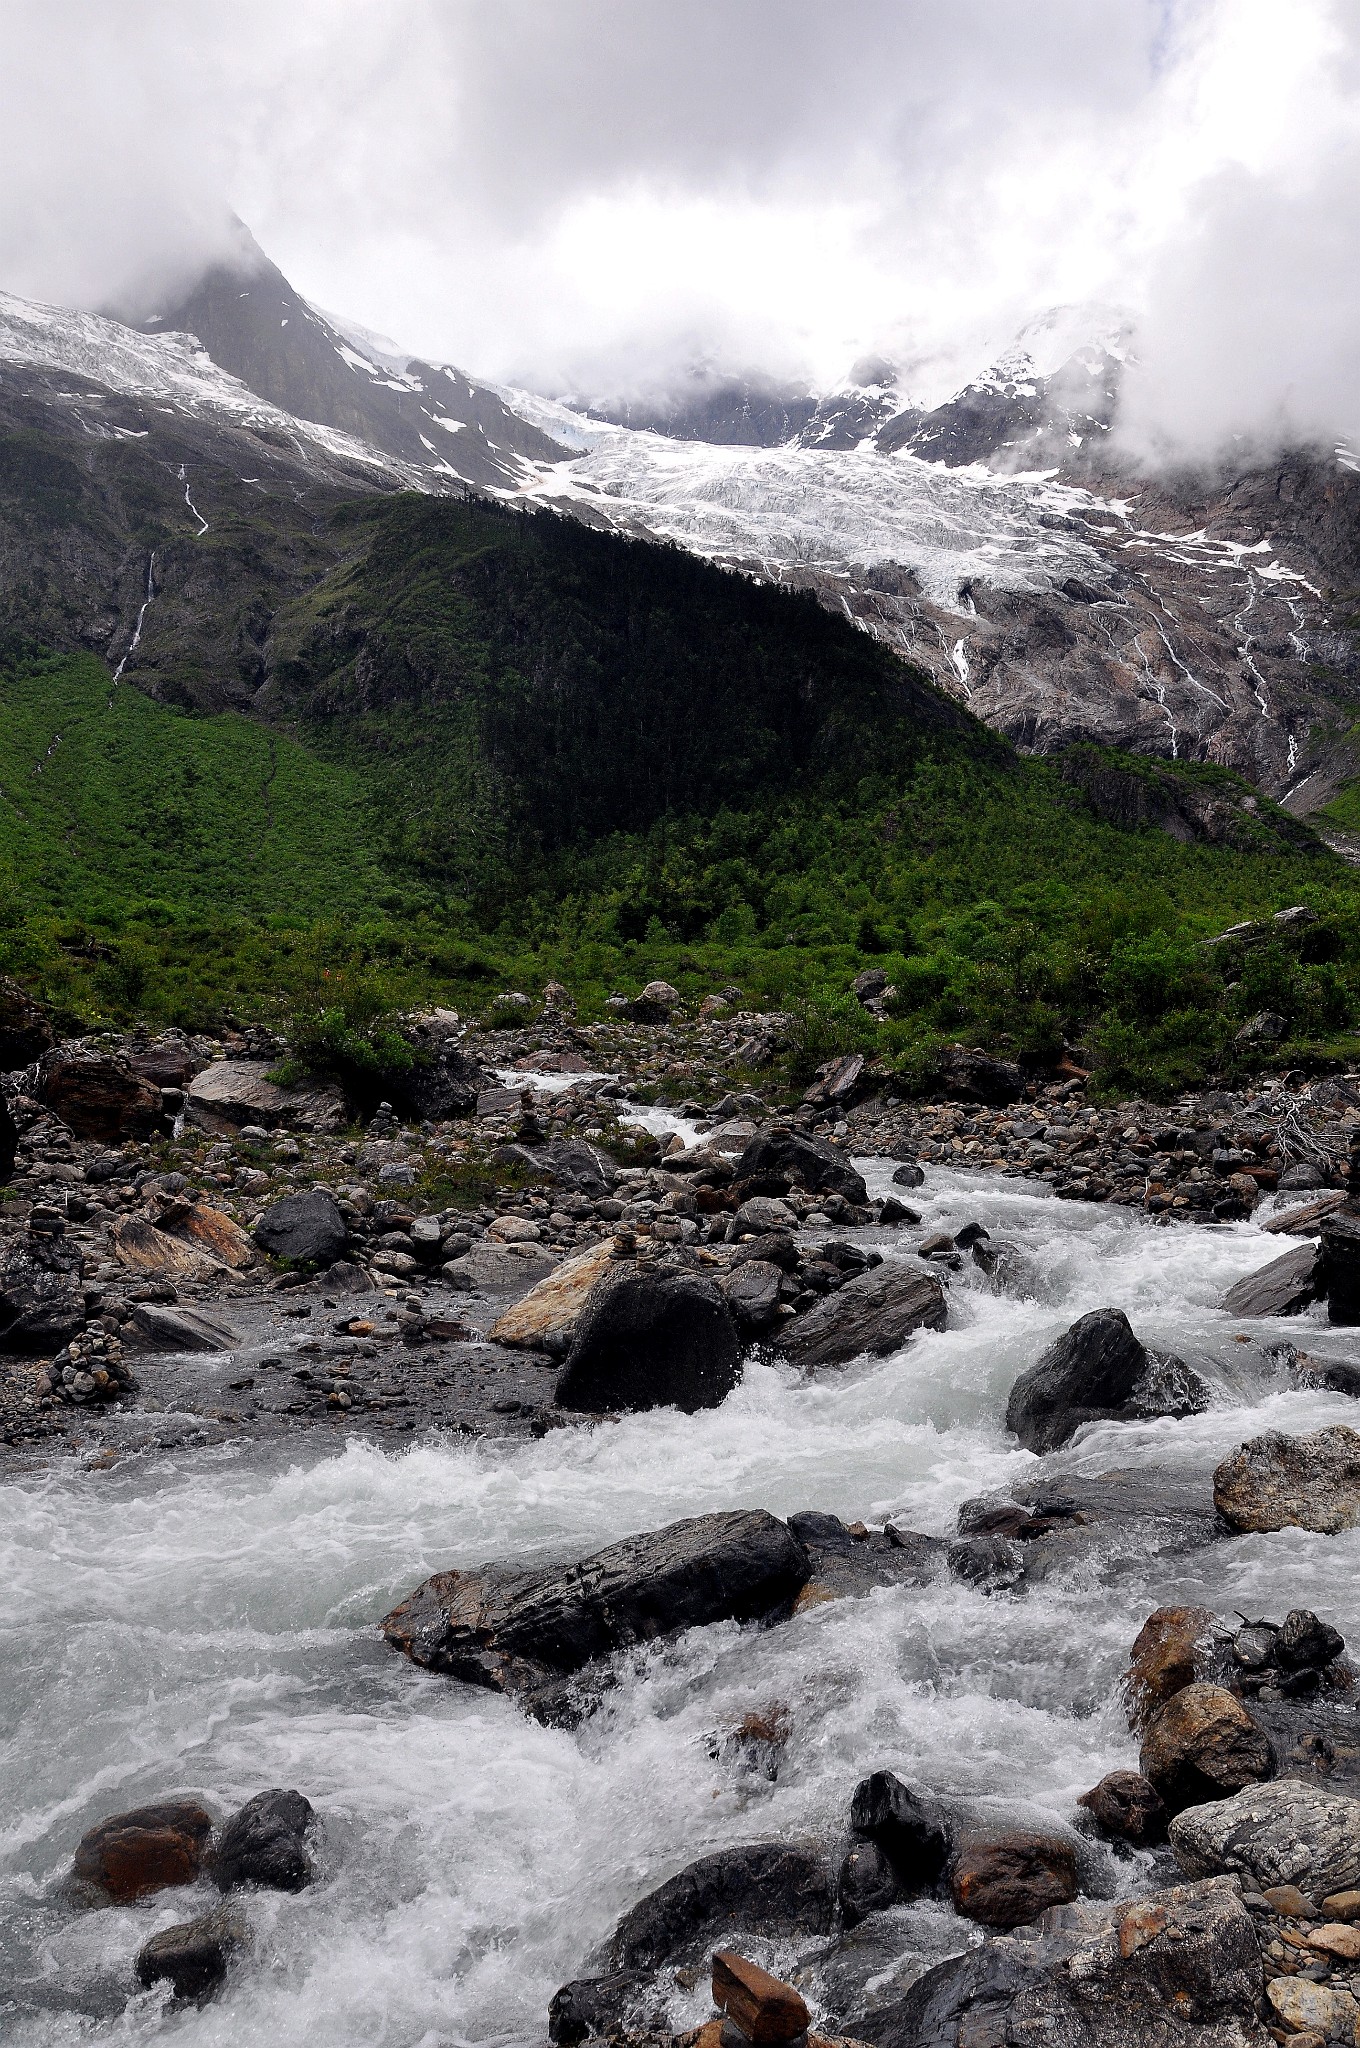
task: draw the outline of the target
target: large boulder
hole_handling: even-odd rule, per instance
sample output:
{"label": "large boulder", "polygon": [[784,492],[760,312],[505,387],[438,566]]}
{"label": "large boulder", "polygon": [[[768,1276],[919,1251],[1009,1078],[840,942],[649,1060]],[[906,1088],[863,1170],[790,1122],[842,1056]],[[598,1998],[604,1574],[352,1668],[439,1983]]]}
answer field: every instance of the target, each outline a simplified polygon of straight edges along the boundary
{"label": "large boulder", "polygon": [[1225,1294],[1221,1306],[1226,1313],[1241,1317],[1273,1317],[1299,1315],[1318,1298],[1321,1290],[1318,1272],[1318,1255],[1314,1246],[1306,1244],[1286,1252],[1237,1282]]}
{"label": "large boulder", "polygon": [[750,1337],[758,1337],[769,1329],[779,1318],[784,1271],[777,1265],[765,1259],[749,1259],[735,1266],[717,1282],[741,1332]]}
{"label": "large boulder", "polygon": [[387,1616],[382,1626],[388,1642],[422,1666],[468,1682],[527,1696],[623,1648],[689,1627],[730,1619],[747,1622],[777,1611],[795,1598],[810,1574],[809,1556],[784,1524],[762,1510],[748,1510],[702,1516],[624,1539],[572,1565],[530,1568],[499,1564],[435,1574]]}
{"label": "large boulder", "polygon": [[1027,1448],[1042,1454],[1062,1446],[1086,1423],[1099,1420],[1136,1420],[1158,1415],[1181,1416],[1202,1411],[1210,1402],[1209,1389],[1194,1371],[1172,1355],[1150,1352],[1137,1340],[1123,1312],[1112,1308],[1093,1311],[1078,1319],[1013,1385],[1007,1406],[1006,1425]]}
{"label": "large boulder", "polygon": [[1172,1814],[1210,1800],[1223,1798],[1275,1775],[1276,1761],[1270,1740],[1240,1699],[1222,1687],[1197,1681],[1175,1693],[1152,1719],[1140,1751],[1140,1769]]}
{"label": "large boulder", "polygon": [[1025,1094],[1026,1076],[1016,1064],[990,1058],[979,1051],[956,1045],[941,1060],[938,1076],[938,1091],[948,1100],[1003,1106],[1020,1099]]}
{"label": "large boulder", "polygon": [[202,1279],[224,1271],[220,1261],[206,1249],[161,1229],[146,1215],[136,1214],[122,1218],[110,1228],[109,1237],[115,1259],[136,1273],[170,1281]]}
{"label": "large boulder", "polygon": [[185,1113],[188,1121],[215,1135],[228,1136],[248,1124],[331,1133],[344,1129],[350,1116],[342,1091],[326,1084],[283,1089],[268,1078],[272,1070],[269,1062],[224,1060],[211,1063],[195,1077],[185,1095]]}
{"label": "large boulder", "polygon": [[272,1205],[261,1218],[254,1231],[255,1242],[272,1257],[300,1263],[328,1265],[341,1255],[348,1241],[348,1227],[333,1196],[322,1188],[293,1192]]}
{"label": "large boulder", "polygon": [[34,1236],[10,1244],[0,1255],[0,1349],[21,1352],[57,1352],[84,1328],[87,1320],[80,1279],[81,1255],[64,1247],[61,1240]]}
{"label": "large boulder", "polygon": [[1226,1661],[1222,1632],[1213,1613],[1198,1605],[1158,1608],[1146,1620],[1133,1644],[1124,1689],[1130,1727],[1144,1733],[1163,1706],[1176,1694],[1194,1683],[1221,1679],[1225,1674]]}
{"label": "large boulder", "polygon": [[159,1089],[136,1073],[125,1058],[95,1052],[76,1046],[56,1048],[39,1062],[34,1090],[36,1097],[78,1137],[110,1144],[148,1136],[162,1123],[163,1109]]}
{"label": "large boulder", "polygon": [[1064,1836],[1026,1830],[1008,1830],[993,1836],[974,1836],[956,1848],[949,1867],[949,1883],[956,1910],[962,1916],[992,1927],[1005,1929],[1035,1921],[1044,1910],[1077,1897],[1076,1845]]}
{"label": "large boulder", "polygon": [[11,977],[0,974],[0,1072],[14,1072],[35,1063],[56,1044],[56,1037],[49,1019],[39,1004]]}
{"label": "large boulder", "polygon": [[1360,1324],[1360,1217],[1347,1208],[1326,1217],[1322,1222],[1317,1278],[1327,1298],[1329,1322],[1350,1327]]}
{"label": "large boulder", "polygon": [[903,1260],[887,1259],[879,1266],[857,1276],[779,1329],[777,1340],[780,1351],[793,1363],[807,1370],[839,1365],[864,1355],[883,1357],[899,1349],[919,1329],[943,1330],[947,1317],[945,1294],[938,1278]]}
{"label": "large boulder", "polygon": [[311,1837],[315,1816],[310,1802],[294,1789],[275,1788],[253,1796],[222,1828],[210,1863],[213,1882],[224,1892],[248,1883],[292,1893],[303,1889],[313,1881],[315,1868],[311,1852]]}
{"label": "large boulder", "polygon": [[185,1799],[158,1802],[110,1816],[87,1831],[76,1850],[71,1874],[80,1888],[88,1888],[113,1904],[126,1904],[165,1888],[192,1884],[202,1872],[214,1823],[211,1816],[197,1800]]}
{"label": "large boulder", "polygon": [[1293,1526],[1329,1534],[1360,1525],[1360,1434],[1342,1424],[1295,1438],[1272,1430],[1239,1446],[1214,1470],[1213,1497],[1219,1514],[1235,1532],[1270,1532]]}
{"label": "large boulder", "polygon": [[809,1193],[837,1193],[856,1205],[868,1202],[866,1183],[844,1155],[830,1143],[784,1125],[766,1125],[749,1141],[736,1164],[737,1178],[743,1180],[780,1174]]}
{"label": "large boulder", "polygon": [[785,1937],[823,1935],[829,1931],[835,1899],[831,1872],[822,1859],[810,1851],[782,1842],[765,1842],[723,1850],[699,1859],[642,1899],[620,1922],[607,1947],[612,1971],[653,1969],[706,1956],[716,1944],[733,1934]]}
{"label": "large boulder", "polygon": [[1360,1801],[1290,1778],[1246,1787],[1229,1798],[1187,1808],[1172,1820],[1168,1834],[1180,1867],[1192,1878],[1224,1873],[1239,1876],[1248,1888],[1260,1892],[1277,1885],[1294,1885],[1316,1901],[1360,1884]]}
{"label": "large boulder", "polygon": [[488,1333],[491,1341],[515,1348],[556,1350],[568,1348],[592,1289],[630,1270],[617,1251],[614,1238],[608,1238],[566,1260],[500,1316]]}
{"label": "large boulder", "polygon": [[474,1115],[481,1091],[499,1086],[495,1075],[456,1045],[424,1033],[425,1042],[418,1047],[414,1064],[403,1073],[390,1075],[385,1082],[394,1108],[415,1121],[442,1121]]}
{"label": "large boulder", "polygon": [[1169,1888],[1141,1899],[1068,1906],[1025,1941],[988,1941],[925,1972],[902,1998],[849,2017],[843,2031],[878,2048],[1049,2048],[1272,2048],[1258,2015],[1264,1984],[1258,1938],[1235,1884],[1218,1879]]}
{"label": "large boulder", "polygon": [[711,1282],[686,1272],[636,1270],[591,1296],[577,1322],[572,1344],[555,1386],[557,1406],[596,1414],[674,1406],[688,1412],[719,1405],[741,1379],[740,1348],[733,1319],[719,1291]]}
{"label": "large boulder", "polygon": [[216,1910],[190,1921],[166,1928],[149,1938],[138,1952],[134,1966],[138,1981],[145,1989],[167,1981],[177,1999],[201,2001],[220,1985],[233,1955],[249,1939],[246,1924],[237,1911],[221,1905]]}

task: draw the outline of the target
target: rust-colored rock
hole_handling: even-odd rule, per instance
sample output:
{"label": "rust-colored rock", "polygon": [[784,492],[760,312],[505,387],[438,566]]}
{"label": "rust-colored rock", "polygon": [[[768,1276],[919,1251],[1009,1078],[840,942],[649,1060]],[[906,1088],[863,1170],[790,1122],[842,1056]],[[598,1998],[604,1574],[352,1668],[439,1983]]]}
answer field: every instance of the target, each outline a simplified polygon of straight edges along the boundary
{"label": "rust-colored rock", "polygon": [[125,1904],[168,1887],[193,1883],[200,1874],[213,1825],[210,1814],[195,1800],[177,1800],[156,1803],[109,1817],[85,1833],[74,1855],[73,1876],[83,1885],[93,1887],[115,1904]]}
{"label": "rust-colored rock", "polygon": [[1079,1798],[1078,1804],[1088,1810],[1101,1833],[1109,1838],[1127,1841],[1137,1846],[1146,1846],[1165,1840],[1168,1817],[1165,1806],[1155,1787],[1140,1772],[1117,1771],[1108,1774],[1094,1787]]}
{"label": "rust-colored rock", "polygon": [[236,1271],[254,1264],[257,1255],[250,1237],[229,1215],[205,1203],[179,1201],[173,1198],[155,1213],[154,1221],[158,1229],[197,1247],[222,1264]]}
{"label": "rust-colored rock", "polygon": [[574,1335],[579,1318],[592,1289],[614,1271],[628,1272],[628,1263],[616,1259],[613,1237],[570,1257],[503,1314],[488,1332],[491,1341],[519,1348],[551,1348],[568,1345]]}
{"label": "rust-colored rock", "polygon": [[805,2002],[797,1990],[758,1965],[727,1949],[715,1952],[712,1967],[713,2001],[758,2048],[790,2042],[806,2032],[811,2019]]}
{"label": "rust-colored rock", "polygon": [[1017,1830],[965,1842],[955,1853],[948,1875],[955,1908],[961,1915],[987,1926],[1009,1928],[1034,1922],[1048,1907],[1069,1902],[1077,1896],[1076,1854],[1072,1843],[1059,1836]]}
{"label": "rust-colored rock", "polygon": [[39,1068],[36,1095],[76,1136],[109,1144],[149,1136],[159,1125],[163,1114],[159,1090],[137,1073],[121,1057],[64,1047],[45,1056]]}
{"label": "rust-colored rock", "polygon": [[1182,1689],[1163,1706],[1148,1728],[1140,1756],[1140,1767],[1172,1813],[1228,1796],[1274,1775],[1275,1759],[1270,1740],[1238,1698],[1220,1686],[1198,1682]]}
{"label": "rust-colored rock", "polygon": [[123,1219],[109,1229],[112,1249],[119,1262],[136,1272],[169,1279],[200,1278],[222,1270],[219,1262],[205,1251],[158,1228],[145,1217],[133,1215]]}
{"label": "rust-colored rock", "polygon": [[1208,1609],[1199,1606],[1163,1607],[1150,1614],[1135,1640],[1124,1685],[1129,1724],[1137,1732],[1144,1732],[1167,1701],[1190,1684],[1222,1675],[1222,1656],[1215,1617]]}

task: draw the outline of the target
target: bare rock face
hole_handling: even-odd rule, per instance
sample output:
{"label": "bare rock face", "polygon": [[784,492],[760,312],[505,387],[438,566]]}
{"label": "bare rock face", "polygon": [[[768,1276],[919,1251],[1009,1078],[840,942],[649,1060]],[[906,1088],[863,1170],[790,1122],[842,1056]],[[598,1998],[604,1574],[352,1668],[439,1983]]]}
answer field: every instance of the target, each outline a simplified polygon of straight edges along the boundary
{"label": "bare rock face", "polygon": [[88,1886],[108,1901],[123,1905],[165,1888],[194,1883],[203,1868],[213,1826],[212,1817],[198,1801],[186,1799],[160,1802],[108,1817],[87,1832],[76,1849],[72,1874],[80,1886]]}
{"label": "bare rock face", "polygon": [[143,1214],[121,1218],[110,1230],[110,1242],[115,1258],[136,1273],[172,1280],[205,1278],[222,1270],[220,1262],[209,1252],[161,1229]]}
{"label": "bare rock face", "polygon": [[1208,1405],[1209,1391],[1200,1377],[1180,1359],[1147,1350],[1135,1336],[1122,1310],[1104,1308],[1081,1317],[1012,1385],[1005,1423],[1027,1448],[1042,1454],[1062,1446],[1086,1423],[1097,1420],[1135,1420],[1150,1416],[1195,1414]]}
{"label": "bare rock face", "polygon": [[1140,1768],[1171,1812],[1222,1797],[1274,1775],[1275,1759],[1270,1740],[1238,1698],[1220,1686],[1195,1682],[1176,1693],[1153,1718],[1140,1752]]}
{"label": "bare rock face", "polygon": [[519,1694],[537,1711],[536,1691],[555,1710],[554,1684],[624,1647],[689,1627],[725,1619],[752,1620],[774,1612],[797,1595],[811,1573],[808,1555],[784,1524],[762,1510],[706,1515],[626,1539],[574,1564],[530,1570],[502,1564],[436,1574],[386,1617],[383,1627],[387,1641],[423,1667],[478,1685]]}
{"label": "bare rock face", "polygon": [[1117,1771],[1108,1774],[1094,1787],[1079,1798],[1078,1803],[1088,1811],[1101,1834],[1110,1839],[1126,1841],[1137,1847],[1151,1846],[1165,1839],[1168,1817],[1164,1803],[1153,1785],[1137,1771]]}
{"label": "bare rock face", "polygon": [[1131,1903],[1085,1903],[1062,1908],[1036,1940],[987,1942],[926,1972],[899,2001],[849,2017],[845,2031],[877,2048],[1062,2048],[1272,2048],[1259,2014],[1264,1974],[1257,1937],[1235,1883],[1220,1879],[1172,1887]]}
{"label": "bare rock face", "polygon": [[1222,1307],[1228,1314],[1244,1317],[1272,1317],[1299,1315],[1318,1298],[1321,1291],[1316,1248],[1309,1244],[1291,1250],[1235,1283],[1223,1297]]}
{"label": "bare rock face", "polygon": [[1340,1424],[1299,1438],[1272,1430],[1239,1446],[1214,1470],[1213,1495],[1218,1514],[1237,1532],[1270,1532],[1293,1526],[1324,1533],[1336,1533],[1360,1524],[1360,1433]]}
{"label": "bare rock face", "polygon": [[1276,1885],[1293,1885],[1316,1901],[1360,1884],[1360,1802],[1295,1779],[1277,1779],[1270,1783],[1248,1786],[1232,1797],[1188,1808],[1173,1819],[1168,1833],[1180,1868],[1193,1877],[1235,1873],[1248,1888],[1263,1892]]}
{"label": "bare rock face", "polygon": [[76,1136],[109,1144],[150,1135],[161,1123],[163,1112],[159,1089],[134,1071],[127,1060],[111,1055],[91,1052],[78,1047],[64,1047],[47,1054],[39,1064],[34,1093]]}
{"label": "bare rock face", "polygon": [[719,1405],[741,1380],[741,1354],[733,1318],[714,1284],[692,1274],[636,1270],[591,1296],[579,1318],[571,1347],[556,1384],[555,1399],[560,1407],[596,1414],[674,1406],[688,1413]]}
{"label": "bare rock face", "polygon": [[1224,1675],[1226,1661],[1221,1632],[1215,1616],[1203,1606],[1157,1608],[1147,1619],[1134,1642],[1124,1688],[1131,1728],[1143,1733],[1160,1710],[1177,1692],[1198,1681],[1217,1680]]}
{"label": "bare rock face", "polygon": [[883,1357],[898,1349],[919,1329],[944,1329],[948,1314],[941,1281],[904,1261],[889,1259],[879,1266],[861,1274],[785,1325],[777,1334],[778,1348],[791,1362],[807,1370],[840,1365],[863,1355]]}
{"label": "bare rock face", "polygon": [[1009,1928],[1035,1921],[1047,1908],[1069,1902],[1077,1896],[1076,1854],[1073,1844],[1061,1836],[1013,1829],[990,1837],[975,1837],[956,1848],[949,1870],[949,1882],[956,1910],[965,1917],[995,1928]]}

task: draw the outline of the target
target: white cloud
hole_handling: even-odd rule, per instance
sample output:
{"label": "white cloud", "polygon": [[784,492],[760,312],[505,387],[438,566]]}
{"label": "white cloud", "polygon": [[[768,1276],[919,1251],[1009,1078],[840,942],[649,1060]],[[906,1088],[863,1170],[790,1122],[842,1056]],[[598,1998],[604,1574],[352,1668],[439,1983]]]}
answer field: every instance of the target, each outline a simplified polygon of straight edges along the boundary
{"label": "white cloud", "polygon": [[1333,420],[1354,386],[1358,0],[839,0],[404,0],[238,0],[224,10],[170,0],[0,0],[0,283],[33,295],[94,304],[216,246],[231,206],[305,292],[417,347],[489,374],[637,382],[697,352],[830,379],[871,346],[908,359],[975,357],[1043,305],[1100,297],[1147,306],[1140,369],[1129,401],[1141,446],[1170,437],[1185,446]]}

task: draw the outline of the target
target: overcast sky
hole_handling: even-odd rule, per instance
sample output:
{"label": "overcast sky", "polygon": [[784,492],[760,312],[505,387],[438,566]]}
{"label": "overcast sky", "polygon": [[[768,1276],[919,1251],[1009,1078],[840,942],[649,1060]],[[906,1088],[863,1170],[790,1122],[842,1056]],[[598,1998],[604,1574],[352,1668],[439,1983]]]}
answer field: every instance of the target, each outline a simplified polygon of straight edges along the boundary
{"label": "overcast sky", "polygon": [[1234,433],[1328,432],[1360,415],[1360,0],[236,0],[0,0],[0,287],[65,303],[99,305],[208,251],[232,207],[308,297],[475,373],[599,389],[643,385],[697,354],[833,382],[866,349],[887,350],[925,385],[941,356],[968,364],[1040,309],[1072,300],[1112,300],[1139,313],[1141,368],[1128,398],[1131,429],[1197,447]]}

